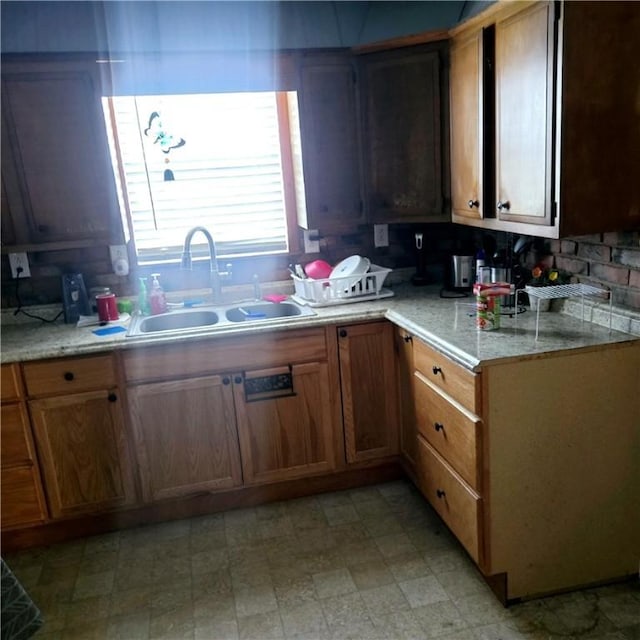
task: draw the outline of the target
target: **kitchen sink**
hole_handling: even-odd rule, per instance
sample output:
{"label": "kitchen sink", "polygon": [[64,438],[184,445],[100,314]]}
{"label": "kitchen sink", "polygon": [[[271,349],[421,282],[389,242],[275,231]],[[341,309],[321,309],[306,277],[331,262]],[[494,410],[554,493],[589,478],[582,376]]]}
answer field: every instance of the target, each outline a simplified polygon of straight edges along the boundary
{"label": "kitchen sink", "polygon": [[[171,312],[154,316],[141,317],[135,318],[139,320],[135,325],[135,334],[131,333],[129,335],[136,335],[198,328],[203,327],[208,327],[217,324],[220,319],[219,314],[213,310],[191,309]],[[134,325],[130,328],[134,330]]]}
{"label": "kitchen sink", "polygon": [[242,322],[300,316],[316,315],[309,307],[302,306],[288,302],[274,304],[272,303],[246,304],[227,309],[225,315],[228,320],[235,323]]}
{"label": "kitchen sink", "polygon": [[286,318],[293,319],[307,317],[316,315],[313,309],[290,302],[274,303],[267,302],[261,303],[250,302],[245,304],[239,304],[232,306],[185,309],[176,310],[153,316],[133,316],[127,335],[136,337],[156,335],[166,333],[185,333],[191,331],[202,331],[214,328],[230,327],[239,323],[254,322],[261,323]]}

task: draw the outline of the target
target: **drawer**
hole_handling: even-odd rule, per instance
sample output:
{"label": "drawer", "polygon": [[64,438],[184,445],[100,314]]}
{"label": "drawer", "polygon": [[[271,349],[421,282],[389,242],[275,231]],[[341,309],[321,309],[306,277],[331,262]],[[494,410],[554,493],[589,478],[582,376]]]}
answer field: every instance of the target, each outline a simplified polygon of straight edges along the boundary
{"label": "drawer", "polygon": [[480,562],[481,499],[453,470],[446,462],[426,441],[422,436],[418,435],[418,467],[417,474],[419,487],[427,499],[475,561]]}
{"label": "drawer", "polygon": [[39,478],[33,468],[27,467],[2,470],[1,477],[1,498],[2,506],[1,525],[3,529],[44,521],[46,517],[46,510],[40,486]]}
{"label": "drawer", "polygon": [[476,490],[480,488],[479,454],[480,448],[480,419],[467,411],[460,405],[451,401],[417,371],[414,375],[414,387],[417,425],[419,432],[455,470],[460,476]]}
{"label": "drawer", "polygon": [[2,402],[20,399],[21,395],[22,395],[21,390],[19,367],[15,364],[1,365],[0,396]]}
{"label": "drawer", "polygon": [[30,363],[23,365],[24,376],[28,395],[32,397],[61,394],[71,394],[77,392],[110,388],[116,385],[116,374],[112,354],[82,358],[70,358]]}
{"label": "drawer", "polygon": [[480,376],[455,363],[444,355],[433,349],[420,340],[414,340],[414,365],[416,370],[422,373],[424,377],[453,398],[472,412],[480,416]]}
{"label": "drawer", "polygon": [[22,403],[2,405],[1,410],[1,421],[0,425],[1,439],[1,464],[3,469],[8,466],[27,465],[33,461],[33,446],[28,429],[30,428],[26,411]]}
{"label": "drawer", "polygon": [[297,331],[275,332],[230,339],[217,338],[207,341],[157,347],[142,347],[124,351],[125,376],[128,382],[136,382],[146,380],[174,379],[191,376],[242,370],[275,367],[295,363],[324,361],[328,358],[325,329],[311,329]]}

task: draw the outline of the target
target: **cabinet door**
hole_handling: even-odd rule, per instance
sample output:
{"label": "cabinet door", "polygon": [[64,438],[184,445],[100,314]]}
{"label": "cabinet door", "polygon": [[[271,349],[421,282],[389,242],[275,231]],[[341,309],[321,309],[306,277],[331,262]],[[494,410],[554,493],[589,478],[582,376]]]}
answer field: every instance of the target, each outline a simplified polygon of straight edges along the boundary
{"label": "cabinet door", "polygon": [[34,400],[29,403],[37,445],[52,517],[57,518],[74,514],[97,512],[110,508],[131,504],[135,499],[131,472],[132,468],[125,433],[120,399],[116,390],[112,389]]}
{"label": "cabinet door", "polygon": [[330,379],[327,362],[313,362],[234,375],[234,392],[244,478],[246,484],[283,480],[332,471],[337,467]]}
{"label": "cabinet door", "polygon": [[398,369],[398,398],[400,406],[400,452],[411,468],[415,469],[417,449],[417,424],[414,385],[413,342],[412,336],[405,329],[395,328],[395,347]]}
{"label": "cabinet door", "polygon": [[0,424],[2,448],[1,453],[1,503],[2,529],[16,527],[44,521],[46,517],[46,508],[28,420],[24,403],[2,404]]}
{"label": "cabinet door", "polygon": [[452,214],[467,218],[482,218],[485,206],[493,205],[484,201],[483,184],[483,132],[483,68],[483,49],[482,30],[471,36],[453,44],[450,54],[451,138],[451,166]]}
{"label": "cabinet door", "polygon": [[356,88],[354,63],[349,56],[311,54],[303,56],[301,67],[301,88],[299,94],[299,107],[306,202],[306,210],[298,210],[299,224],[307,229],[336,230],[353,228],[365,222],[362,200]]}
{"label": "cabinet door", "polygon": [[241,485],[242,479],[230,376],[209,376],[176,381],[140,385],[129,388],[130,414],[135,440],[144,501],[152,501],[196,493],[230,488]]}
{"label": "cabinet door", "polygon": [[343,414],[347,463],[351,463],[398,454],[398,425],[395,366],[393,343],[393,326],[385,322],[345,326],[338,329],[339,341],[339,357],[342,388]]}
{"label": "cabinet door", "polygon": [[541,1],[530,8],[496,23],[495,33],[496,113],[496,181],[497,215],[500,220],[546,225],[552,224],[551,194],[552,190],[552,165],[553,63],[554,32],[553,27],[553,5]]}
{"label": "cabinet door", "polygon": [[441,221],[445,219],[443,212],[443,185],[441,155],[440,79],[440,56],[437,50],[408,50],[401,52],[370,54],[362,57],[363,135],[365,162],[365,182],[368,216],[371,222],[402,222]]}
{"label": "cabinet door", "polygon": [[3,119],[2,172],[17,239],[21,243],[41,243],[67,241],[87,242],[121,239],[122,232],[113,173],[111,167],[95,62],[60,62],[56,63],[2,63],[2,103]]}

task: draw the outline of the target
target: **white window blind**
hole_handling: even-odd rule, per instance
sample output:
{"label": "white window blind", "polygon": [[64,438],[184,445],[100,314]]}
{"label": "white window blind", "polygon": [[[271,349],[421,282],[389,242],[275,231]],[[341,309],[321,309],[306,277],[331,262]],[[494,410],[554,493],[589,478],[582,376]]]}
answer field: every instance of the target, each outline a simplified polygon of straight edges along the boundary
{"label": "white window blind", "polygon": [[[139,263],[179,260],[185,235],[195,225],[205,226],[214,237],[219,257],[287,251],[287,231],[276,99],[274,92],[255,93],[159,96],[115,97],[110,99],[113,111],[115,144],[113,148],[118,150],[124,184],[123,189],[128,202],[136,249]],[[151,115],[158,112],[163,130],[178,140],[185,139],[184,145],[164,153],[153,135],[145,135]],[[207,255],[203,235],[196,234],[192,248],[194,256]],[[173,180],[165,181],[166,171],[172,172]],[[116,157],[113,168],[118,176]]]}

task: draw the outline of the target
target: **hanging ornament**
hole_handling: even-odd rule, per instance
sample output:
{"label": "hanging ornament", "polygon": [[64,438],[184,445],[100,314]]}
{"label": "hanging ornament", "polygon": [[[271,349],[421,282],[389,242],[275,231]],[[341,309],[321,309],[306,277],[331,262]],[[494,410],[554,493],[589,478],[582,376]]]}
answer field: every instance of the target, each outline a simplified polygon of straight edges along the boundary
{"label": "hanging ornament", "polygon": [[[164,172],[164,181],[166,182],[170,181],[174,181],[175,179],[174,175],[171,169],[167,168]],[[170,161],[170,160],[167,156],[164,161],[167,165]]]}
{"label": "hanging ornament", "polygon": [[167,154],[172,150],[184,146],[186,143],[184,139],[174,135],[166,130],[162,123],[159,112],[155,111],[150,114],[147,130],[145,128],[144,135],[152,139],[154,144],[159,143],[160,148],[163,153]]}

